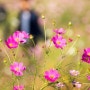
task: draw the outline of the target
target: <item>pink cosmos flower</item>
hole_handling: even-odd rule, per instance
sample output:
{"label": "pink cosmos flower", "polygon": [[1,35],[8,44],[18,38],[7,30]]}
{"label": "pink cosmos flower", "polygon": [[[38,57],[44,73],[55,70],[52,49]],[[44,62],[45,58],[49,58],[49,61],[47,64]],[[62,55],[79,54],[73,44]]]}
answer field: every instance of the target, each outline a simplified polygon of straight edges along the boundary
{"label": "pink cosmos flower", "polygon": [[90,80],[90,75],[87,75],[87,79]]}
{"label": "pink cosmos flower", "polygon": [[58,34],[64,34],[65,32],[66,31],[62,28],[54,30],[55,33]]}
{"label": "pink cosmos flower", "polygon": [[73,76],[76,76],[80,74],[79,71],[74,70],[70,70],[70,74]]}
{"label": "pink cosmos flower", "polygon": [[5,42],[9,49],[10,47],[10,49],[13,48],[17,48],[18,47],[18,43],[14,40],[13,36],[10,36]]}
{"label": "pink cosmos flower", "polygon": [[85,50],[84,48],[84,52],[82,56],[82,61],[89,63],[90,63],[90,48],[86,48]]}
{"label": "pink cosmos flower", "polygon": [[23,75],[23,71],[27,68],[24,66],[23,67],[23,63],[13,62],[15,63],[11,64],[10,69],[16,76],[22,76]]}
{"label": "pink cosmos flower", "polygon": [[9,49],[10,48],[17,48],[18,46],[18,44],[23,43],[25,43],[29,37],[29,34],[23,31],[22,32],[18,31],[17,31],[15,32],[14,33],[14,34],[8,38],[5,42]]}
{"label": "pink cosmos flower", "polygon": [[24,38],[28,39],[29,37],[29,33],[27,33],[24,31],[22,31],[22,33],[24,36]]}
{"label": "pink cosmos flower", "polygon": [[18,44],[23,43],[25,43],[29,37],[29,34],[23,31],[21,33],[20,31],[16,31],[15,33],[14,31],[13,38],[14,38],[17,43],[18,41]]}
{"label": "pink cosmos flower", "polygon": [[24,90],[24,86],[22,85],[18,86],[14,86],[13,90]]}
{"label": "pink cosmos flower", "polygon": [[60,76],[60,75],[57,70],[53,69],[48,70],[50,71],[45,71],[45,76],[44,74],[45,79],[46,79],[51,82],[55,82]]}
{"label": "pink cosmos flower", "polygon": [[59,48],[64,49],[62,48],[66,46],[66,38],[65,40],[62,36],[56,35],[52,38],[52,40],[56,48]]}

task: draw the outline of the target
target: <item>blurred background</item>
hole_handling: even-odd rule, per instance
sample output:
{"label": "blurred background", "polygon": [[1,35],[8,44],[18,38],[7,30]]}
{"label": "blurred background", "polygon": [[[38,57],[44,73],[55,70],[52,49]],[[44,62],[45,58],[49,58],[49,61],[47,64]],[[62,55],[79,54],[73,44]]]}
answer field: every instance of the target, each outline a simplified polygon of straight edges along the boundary
{"label": "blurred background", "polygon": [[[68,36],[71,38],[73,38],[74,35],[80,34],[81,36],[81,37],[77,45],[81,50],[86,47],[90,47],[90,14],[90,0],[30,0],[30,8],[34,9],[39,16],[40,18],[40,23],[42,26],[43,27],[42,15],[46,16],[45,17],[46,27],[47,36],[50,37],[53,35],[53,29],[58,28],[64,27],[67,31],[68,29],[68,23],[71,22],[72,22],[72,25],[68,33]],[[6,40],[9,35],[10,35],[16,30],[19,23],[18,19],[18,15],[20,8],[20,0],[0,0],[0,33],[0,38],[4,40]],[[1,72],[2,73],[1,76],[3,82],[0,82],[0,86],[3,88],[2,90],[10,90],[8,86],[7,89],[5,89],[3,83],[7,81],[5,80],[9,81],[9,76],[10,76],[8,72],[9,68],[6,65],[6,68],[1,60],[0,63],[2,67],[0,67],[2,69]],[[53,66],[55,62],[56,57],[53,56],[53,53],[50,54],[51,58],[46,57],[46,59],[48,59],[49,63],[49,65],[47,61],[47,67],[53,67]],[[32,78],[31,76],[27,75],[27,72],[25,77],[26,79],[22,81],[28,85],[29,85],[26,81],[28,80],[27,76],[30,76],[28,77]],[[6,59],[4,54],[3,54],[0,49],[0,56],[3,56],[2,59]],[[29,66],[30,66],[27,61],[23,60],[26,59],[22,57],[22,61],[24,61],[28,67]],[[41,80],[37,78],[39,82],[37,85],[37,87],[39,83],[43,83],[40,81]],[[55,54],[57,56],[58,56],[60,51],[56,50],[59,52]],[[49,60],[53,59],[54,59],[54,61],[52,61],[52,64]],[[29,88],[28,86],[26,90],[30,90],[30,86]],[[29,83],[33,80],[31,79],[30,79]],[[3,74],[6,78],[2,77]],[[7,83],[4,85],[9,86]],[[44,89],[47,90],[52,90],[50,89]],[[2,8],[3,6],[4,10]],[[54,22],[55,26],[53,24]],[[40,64],[42,62],[41,60]],[[29,63],[32,64],[32,62]],[[55,48],[52,50],[53,51]],[[4,71],[3,69],[4,66]],[[8,70],[6,69],[8,68]],[[39,90],[38,88],[37,90]],[[75,60],[75,57],[74,58]],[[80,60],[80,57],[79,58]]]}
{"label": "blurred background", "polygon": [[[62,27],[67,28],[69,20],[70,21],[72,22],[72,25],[74,33],[77,32],[75,33],[81,34],[82,37],[84,41],[89,41],[90,25],[90,0],[55,0],[57,1],[53,0],[30,0],[30,8],[34,9],[39,15],[41,17],[43,15],[45,16],[46,20],[46,25],[47,33],[48,35],[52,35],[52,31],[54,28],[52,24],[54,21],[56,24],[56,28],[58,28]],[[9,36],[9,33],[13,32],[16,28],[18,24],[17,15],[20,9],[20,0],[0,0],[0,3],[4,5],[3,6],[6,10],[7,13],[6,18],[7,19],[3,20],[5,22],[0,21],[0,30],[1,28],[0,33],[1,31],[0,36],[1,37],[3,35],[6,39],[6,36]],[[79,42],[82,43],[82,48],[84,44],[84,42],[83,41]],[[3,31],[5,34],[1,34]],[[89,42],[87,42],[88,44],[86,45],[89,45]],[[2,17],[2,16],[0,17],[1,19]]]}

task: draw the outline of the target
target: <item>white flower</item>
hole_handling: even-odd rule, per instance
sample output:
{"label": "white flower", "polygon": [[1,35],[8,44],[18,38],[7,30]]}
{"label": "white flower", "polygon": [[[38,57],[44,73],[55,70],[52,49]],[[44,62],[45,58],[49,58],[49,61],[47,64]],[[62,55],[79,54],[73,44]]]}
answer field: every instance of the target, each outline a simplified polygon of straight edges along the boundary
{"label": "white flower", "polygon": [[77,82],[76,81],[75,85],[77,88],[81,88],[81,83]]}
{"label": "white flower", "polygon": [[55,86],[58,88],[60,88],[64,86],[65,85],[61,82],[57,83]]}

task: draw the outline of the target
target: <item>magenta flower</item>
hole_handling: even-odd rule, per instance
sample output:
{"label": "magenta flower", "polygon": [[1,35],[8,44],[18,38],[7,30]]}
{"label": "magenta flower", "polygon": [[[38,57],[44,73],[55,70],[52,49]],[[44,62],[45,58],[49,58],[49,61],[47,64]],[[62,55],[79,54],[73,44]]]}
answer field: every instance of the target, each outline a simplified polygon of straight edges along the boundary
{"label": "magenta flower", "polygon": [[23,43],[25,43],[29,37],[29,34],[23,31],[24,32],[17,31],[15,32],[13,32],[15,33],[11,36],[5,41],[7,46],[9,47],[7,48],[17,48],[18,46],[18,44]]}
{"label": "magenta flower", "polygon": [[90,75],[87,75],[87,78],[90,82]]}
{"label": "magenta flower", "polygon": [[70,74],[73,76],[78,76],[80,74],[79,71],[74,70],[70,70]]}
{"label": "magenta flower", "polygon": [[62,48],[66,46],[66,38],[65,40],[62,36],[56,35],[52,38],[52,40],[56,48],[59,48],[64,49]]}
{"label": "magenta flower", "polygon": [[50,71],[45,71],[45,76],[44,74],[45,79],[46,79],[51,82],[55,82],[60,76],[60,75],[57,70],[53,69],[48,70]]}
{"label": "magenta flower", "polygon": [[82,61],[89,63],[90,63],[90,48],[86,48],[84,51],[83,55],[82,56]]}
{"label": "magenta flower", "polygon": [[26,42],[29,37],[28,33],[27,33],[23,31],[24,32],[17,31],[15,33],[14,31],[13,38],[14,38],[17,43],[18,41],[18,44],[22,43],[26,43]]}
{"label": "magenta flower", "polygon": [[13,90],[24,90],[24,86],[22,85],[18,86],[14,86]]}
{"label": "magenta flower", "polygon": [[23,63],[13,62],[15,63],[11,64],[10,69],[16,76],[22,76],[23,75],[23,71],[27,68],[24,66],[23,67]]}
{"label": "magenta flower", "polygon": [[65,32],[66,31],[62,28],[54,30],[55,33],[58,34],[64,34]]}
{"label": "magenta flower", "polygon": [[10,47],[10,49],[13,48],[17,48],[18,47],[18,43],[14,40],[13,36],[10,36],[5,42],[9,49]]}

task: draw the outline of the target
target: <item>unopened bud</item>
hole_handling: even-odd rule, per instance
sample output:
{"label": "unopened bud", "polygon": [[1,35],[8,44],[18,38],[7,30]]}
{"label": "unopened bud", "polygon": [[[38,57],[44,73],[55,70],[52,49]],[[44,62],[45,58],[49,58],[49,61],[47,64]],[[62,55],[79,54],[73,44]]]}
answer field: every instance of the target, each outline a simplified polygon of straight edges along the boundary
{"label": "unopened bud", "polygon": [[2,42],[2,39],[0,39],[0,42]]}
{"label": "unopened bud", "polygon": [[71,20],[68,24],[70,26],[72,26]]}
{"label": "unopened bud", "polygon": [[45,19],[45,17],[46,16],[42,15],[42,19]]}
{"label": "unopened bud", "polygon": [[80,38],[80,35],[78,33],[77,37]]}
{"label": "unopened bud", "polygon": [[56,23],[54,20],[52,23],[55,27]]}
{"label": "unopened bud", "polygon": [[5,60],[2,62],[7,63],[7,61]]}
{"label": "unopened bud", "polygon": [[30,35],[30,39],[33,39],[33,35]]}

